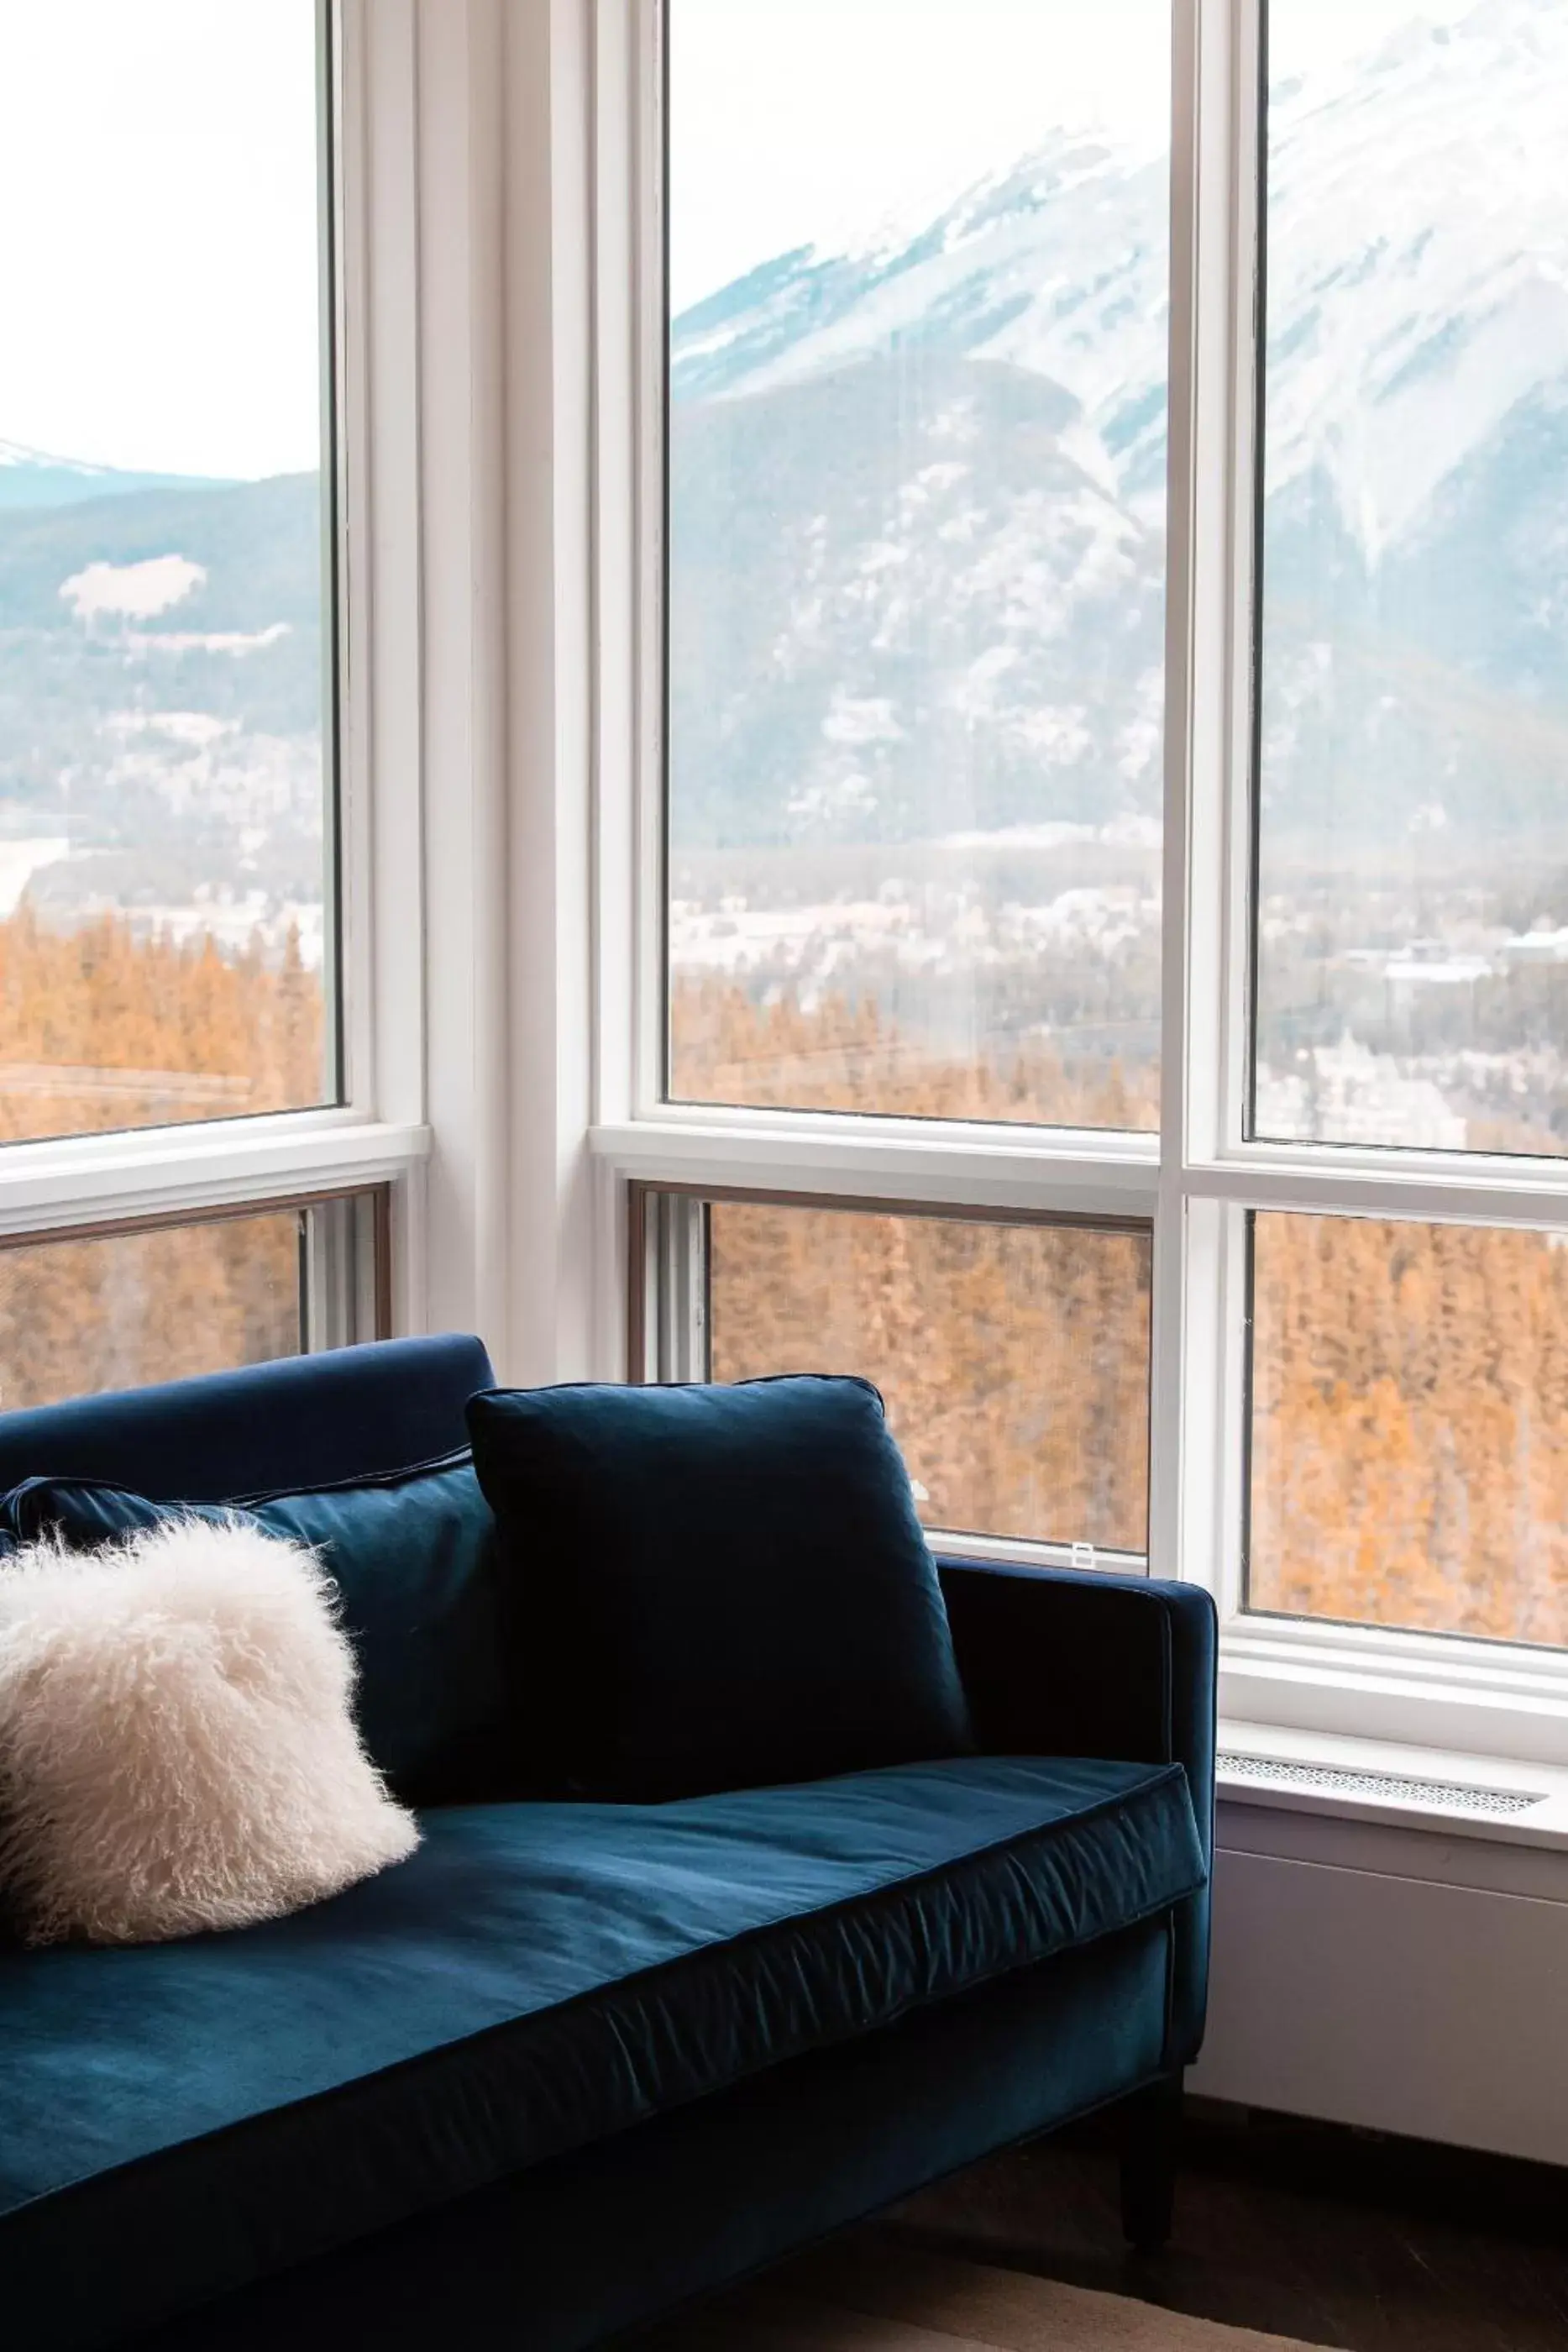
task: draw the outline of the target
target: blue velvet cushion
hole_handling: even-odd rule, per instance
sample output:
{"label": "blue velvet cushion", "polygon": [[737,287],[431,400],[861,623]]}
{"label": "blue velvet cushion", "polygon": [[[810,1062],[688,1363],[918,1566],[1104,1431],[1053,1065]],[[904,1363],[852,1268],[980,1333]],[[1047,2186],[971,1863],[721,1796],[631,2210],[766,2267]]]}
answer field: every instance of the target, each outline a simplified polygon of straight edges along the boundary
{"label": "blue velvet cushion", "polygon": [[[803,2053],[845,2042],[1166,1912],[1203,1882],[1204,1858],[1180,1765],[989,1757],[917,1765],[800,1788],[764,1789],[657,1808],[537,1803],[450,1808],[426,1817],[424,1845],[406,1863],[329,1902],[253,1929],[154,1947],[0,1953],[0,2269],[6,2314],[46,2316],[52,2346],[93,2344],[712,2094]],[[1165,1963],[1136,2031],[1145,2053],[1157,2052],[1164,2020]],[[1113,1970],[1100,2030],[1121,2050],[1129,2031]]]}
{"label": "blue velvet cushion", "polygon": [[466,1408],[477,1475],[497,1516],[508,1574],[517,1580],[528,1708],[571,1786],[594,1796],[650,1801],[967,1752],[973,1741],[936,1572],[915,1509],[909,1480],[873,1387],[854,1379],[790,1377],[727,1386],[641,1387],[588,1385],[480,1393]]}
{"label": "blue velvet cushion", "polygon": [[474,1336],[446,1335],[378,1341],[131,1390],[97,1393],[0,1415],[0,1491],[33,1475],[61,1475],[110,1481],[160,1500],[221,1501],[243,1493],[301,1487],[395,1469],[437,1457],[464,1444],[463,1404],[495,1378],[485,1348]]}
{"label": "blue velvet cushion", "polygon": [[253,1496],[234,1504],[160,1502],[103,1482],[58,1477],[26,1479],[0,1507],[5,1524],[21,1541],[53,1534],[73,1549],[96,1549],[186,1510],[217,1520],[237,1517],[315,1549],[340,1589],[343,1615],[360,1665],[355,1709],[368,1750],[399,1796],[411,1803],[430,1804],[517,1793],[517,1712],[509,1689],[496,1528],[465,1449],[435,1461],[363,1478]]}

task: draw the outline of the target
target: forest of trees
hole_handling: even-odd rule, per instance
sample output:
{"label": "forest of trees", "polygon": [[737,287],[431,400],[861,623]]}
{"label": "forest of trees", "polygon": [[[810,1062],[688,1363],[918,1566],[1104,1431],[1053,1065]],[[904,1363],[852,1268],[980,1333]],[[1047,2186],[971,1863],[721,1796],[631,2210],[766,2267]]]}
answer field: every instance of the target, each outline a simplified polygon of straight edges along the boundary
{"label": "forest of trees", "polygon": [[20,1140],[308,1107],[323,1099],[323,1008],[319,977],[304,967],[292,934],[281,960],[270,960],[259,948],[226,956],[206,934],[182,944],[159,932],[148,937],[111,912],[72,929],[45,926],[26,903],[0,924],[0,1140]]}
{"label": "forest of trees", "polygon": [[[1249,1598],[1254,1608],[1542,1643],[1568,1643],[1568,1248],[1560,1235],[1270,1213],[1255,1221]],[[1146,1540],[1150,1244],[1140,1233],[720,1202],[710,1215],[711,1348],[716,1378],[792,1369],[858,1370],[883,1387],[929,1524],[1139,1550]],[[323,1013],[319,980],[299,962],[141,936],[112,915],[72,932],[48,929],[25,908],[0,923],[0,1139],[16,1140],[309,1105],[322,1095]],[[147,1232],[0,1247],[0,1404],[9,1407],[287,1353],[298,1344],[298,1214],[271,1212]],[[673,1007],[683,1093],[703,1099],[854,1109],[871,1094],[889,1112],[987,1119],[1019,1108],[1059,1122],[1112,1127],[1147,1122],[1153,1080],[1104,1064],[1074,1069],[1045,1045],[1030,1045],[1007,1067],[916,1059],[869,1005],[758,1006],[733,984],[711,980],[678,985]]]}
{"label": "forest of trees", "polygon": [[791,996],[762,1007],[731,981],[706,978],[675,982],[670,1013],[675,1090],[680,1100],[852,1112],[872,1108],[884,1115],[1149,1130],[1159,1127],[1158,1072],[1146,1065],[1125,1071],[1116,1063],[1068,1064],[1051,1047],[1034,1041],[1021,1045],[1005,1063],[972,1057],[939,1060],[911,1046],[881,1015],[874,999],[828,996],[808,1013]]}
{"label": "forest of trees", "polygon": [[1249,1601],[1256,1608],[1536,1643],[1568,1643],[1568,1253],[1563,1235],[1318,1216],[1259,1214],[1254,1223],[1252,1458]]}
{"label": "forest of trees", "polygon": [[[319,980],[302,966],[294,942],[278,963],[254,952],[227,958],[208,939],[184,944],[137,935],[124,919],[109,914],[74,931],[47,929],[25,906],[0,924],[0,1140],[16,1141],[301,1107],[321,1099],[323,1015]],[[298,1213],[273,1213],[70,1242],[14,1242],[0,1249],[0,1408],[12,1409],[79,1392],[175,1377],[289,1353],[299,1345]]]}

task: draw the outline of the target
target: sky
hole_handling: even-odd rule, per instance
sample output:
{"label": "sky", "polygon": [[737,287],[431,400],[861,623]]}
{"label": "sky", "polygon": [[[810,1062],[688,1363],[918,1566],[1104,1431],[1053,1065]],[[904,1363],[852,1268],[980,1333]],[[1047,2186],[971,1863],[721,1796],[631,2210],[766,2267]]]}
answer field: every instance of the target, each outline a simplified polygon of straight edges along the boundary
{"label": "sky", "polygon": [[319,462],[319,284],[314,0],[0,0],[0,437],[69,457],[136,469],[243,478],[312,468]]}
{"label": "sky", "polygon": [[[1148,157],[1168,151],[1170,0],[671,0],[671,296],[677,311],[766,258],[805,243],[841,250],[894,226],[924,226],[951,196],[1028,152],[1053,127],[1102,127]],[[1280,72],[1309,71],[1378,44],[1413,18],[1445,22],[1469,12],[1475,0],[1272,0],[1274,64]]]}

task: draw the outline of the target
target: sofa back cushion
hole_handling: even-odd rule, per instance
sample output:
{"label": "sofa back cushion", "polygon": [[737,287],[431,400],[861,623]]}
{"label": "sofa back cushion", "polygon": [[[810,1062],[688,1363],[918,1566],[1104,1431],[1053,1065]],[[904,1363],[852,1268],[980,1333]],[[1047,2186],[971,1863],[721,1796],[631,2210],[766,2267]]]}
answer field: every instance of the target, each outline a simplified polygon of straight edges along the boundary
{"label": "sofa back cushion", "polygon": [[676,1387],[578,1386],[481,1393],[467,1407],[476,1472],[497,1518],[506,1574],[516,1589],[528,1714],[561,1762],[569,1786],[593,1797],[654,1801],[752,1785],[802,1780],[967,1752],[972,1741],[937,1577],[877,1391],[857,1379],[792,1377],[736,1384]]}
{"label": "sofa back cushion", "polygon": [[516,1794],[517,1715],[509,1702],[506,1634],[495,1524],[465,1448],[428,1463],[361,1478],[244,1497],[233,1504],[161,1502],[103,1482],[35,1476],[13,1490],[3,1507],[5,1525],[21,1542],[53,1536],[72,1550],[93,1550],[184,1512],[245,1523],[311,1548],[334,1579],[359,1667],[355,1713],[367,1749],[400,1799],[419,1805]]}
{"label": "sofa back cushion", "polygon": [[469,1395],[494,1383],[485,1346],[473,1335],[446,1333],[340,1348],[127,1391],[99,1392],[0,1413],[0,1494],[34,1475],[87,1476],[133,1488],[155,1500],[220,1502],[244,1493],[319,1486],[432,1460],[465,1444],[464,1408]]}

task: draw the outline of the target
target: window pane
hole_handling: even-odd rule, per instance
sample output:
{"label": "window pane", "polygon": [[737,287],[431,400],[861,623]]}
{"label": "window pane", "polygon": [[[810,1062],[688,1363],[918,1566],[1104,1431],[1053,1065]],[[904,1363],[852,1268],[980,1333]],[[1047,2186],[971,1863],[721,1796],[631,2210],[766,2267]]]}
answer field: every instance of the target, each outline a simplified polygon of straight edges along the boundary
{"label": "window pane", "polygon": [[0,0],[0,213],[18,228],[0,261],[0,1140],[216,1118],[316,1104],[337,1091],[330,867],[329,464],[323,419],[325,278],[319,179],[318,25],[312,0]]}
{"label": "window pane", "polygon": [[1252,1456],[1249,1604],[1257,1610],[1544,1643],[1568,1643],[1568,1235],[1260,1213],[1253,1221]]}
{"label": "window pane", "polygon": [[669,1090],[675,1098],[1143,1129],[1157,1126],[1170,15],[1167,0],[670,0]]}
{"label": "window pane", "polygon": [[1568,15],[1555,0],[1322,7],[1318,0],[1270,0],[1256,1132],[1264,1137],[1546,1153],[1568,1150],[1568,220],[1555,157],[1568,145]]}
{"label": "window pane", "polygon": [[910,1468],[923,1520],[931,1528],[1091,1545],[1140,1554],[1146,1548],[1151,1243],[1146,1234],[722,1200],[706,1210],[707,1364],[712,1378],[727,1381],[786,1371],[858,1373],[877,1384]]}
{"label": "window pane", "polygon": [[372,1192],[316,1203],[75,1239],[68,1236],[0,1244],[0,1410],[8,1411],[70,1397],[225,1370],[379,1336],[378,1195]]}

